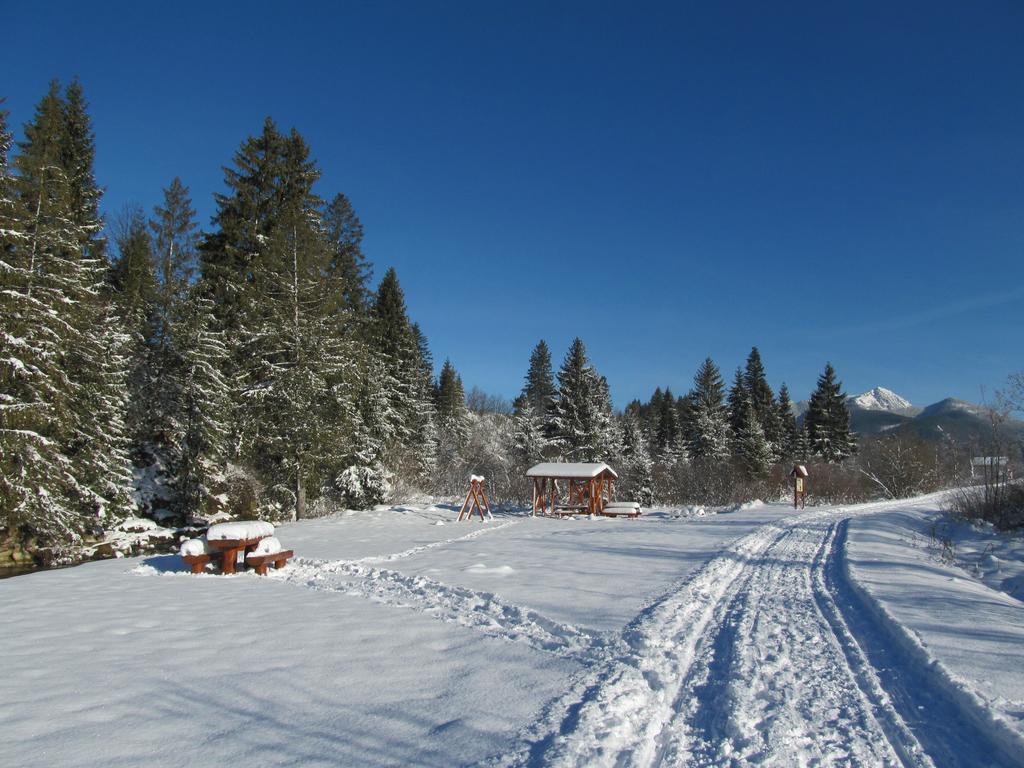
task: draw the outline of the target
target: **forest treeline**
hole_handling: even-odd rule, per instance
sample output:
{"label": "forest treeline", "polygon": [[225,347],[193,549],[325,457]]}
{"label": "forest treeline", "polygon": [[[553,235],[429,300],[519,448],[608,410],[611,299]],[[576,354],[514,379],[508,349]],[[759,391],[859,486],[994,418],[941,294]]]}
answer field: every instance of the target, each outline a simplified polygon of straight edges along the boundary
{"label": "forest treeline", "polygon": [[107,227],[100,213],[101,188],[94,176],[95,139],[81,84],[51,85],[16,143],[4,112],[0,117],[0,538],[60,560],[126,517],[144,515],[172,525],[223,511],[237,517],[302,518],[340,508],[364,508],[390,498],[458,494],[470,472],[487,475],[492,498],[520,502],[526,492],[524,470],[537,460],[608,461],[623,475],[623,491],[640,501],[717,500],[737,493],[737,483],[765,482],[790,460],[841,462],[856,449],[841,386],[827,365],[799,429],[786,388],[772,392],[756,347],[728,389],[713,361],[706,359],[685,396],[658,389],[650,400],[614,413],[608,382],[591,365],[582,341],[575,339],[556,375],[544,341],[532,351],[522,393],[511,407],[476,390],[467,397],[457,370],[446,360],[437,379],[426,336],[408,313],[396,271],[389,269],[374,288],[371,265],[362,250],[363,228],[349,199],[339,191],[321,197],[324,181],[304,137],[267,119],[259,132],[243,141],[227,166],[209,231],[200,230],[187,185],[174,177],[153,210],[129,209]]}

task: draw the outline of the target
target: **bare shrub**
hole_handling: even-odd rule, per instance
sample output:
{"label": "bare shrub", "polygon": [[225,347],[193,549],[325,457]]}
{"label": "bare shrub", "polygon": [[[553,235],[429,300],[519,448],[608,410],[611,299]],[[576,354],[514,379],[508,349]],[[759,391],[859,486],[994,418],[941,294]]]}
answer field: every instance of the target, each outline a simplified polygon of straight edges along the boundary
{"label": "bare shrub", "polygon": [[942,444],[930,443],[920,438],[906,435],[891,434],[871,438],[862,443],[856,462],[857,469],[888,499],[905,498],[950,486],[953,479],[953,471],[947,460],[947,452]]}

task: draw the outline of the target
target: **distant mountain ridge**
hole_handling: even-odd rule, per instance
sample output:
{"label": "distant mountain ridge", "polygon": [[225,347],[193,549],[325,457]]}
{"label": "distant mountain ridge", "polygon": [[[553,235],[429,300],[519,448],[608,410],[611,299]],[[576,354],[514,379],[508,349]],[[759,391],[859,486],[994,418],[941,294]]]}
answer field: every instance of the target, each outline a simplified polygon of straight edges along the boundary
{"label": "distant mountain ridge", "polygon": [[915,416],[923,410],[919,407],[914,406],[911,402],[892,391],[883,387],[877,387],[859,395],[848,397],[847,402],[848,407],[872,411],[881,411],[903,415]]}
{"label": "distant mountain ridge", "polygon": [[[922,408],[890,390],[880,386],[846,399],[851,416],[851,429],[860,436],[870,436],[892,431],[929,440],[951,439],[966,443],[982,443],[991,435],[991,425],[986,407],[954,398],[947,398]],[[1007,439],[1018,440],[1024,439],[1024,422],[1010,420],[1005,426]],[[810,403],[806,400],[796,404],[795,409],[799,420],[803,420]]]}

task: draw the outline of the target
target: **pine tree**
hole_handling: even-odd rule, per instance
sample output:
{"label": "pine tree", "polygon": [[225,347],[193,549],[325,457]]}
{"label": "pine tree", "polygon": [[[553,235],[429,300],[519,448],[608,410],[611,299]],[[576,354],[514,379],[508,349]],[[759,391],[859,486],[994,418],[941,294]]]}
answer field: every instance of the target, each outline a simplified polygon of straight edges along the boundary
{"label": "pine tree", "polygon": [[4,229],[4,255],[11,260],[4,276],[5,343],[16,353],[4,362],[2,402],[5,406],[4,494],[12,497],[10,526],[20,538],[37,537],[60,548],[76,542],[86,528],[110,523],[132,512],[123,417],[126,367],[122,333],[110,316],[104,282],[106,268],[98,209],[99,192],[92,175],[93,138],[80,86],[74,82],[61,97],[59,84],[53,83],[28,126],[16,160],[17,176],[7,184],[12,227]]}
{"label": "pine tree", "polygon": [[350,363],[335,332],[324,270],[330,254],[317,217],[321,203],[312,189],[320,174],[303,138],[294,130],[281,143],[280,173],[277,182],[277,207],[273,210],[274,226],[266,236],[259,258],[252,263],[254,306],[243,329],[244,350],[241,434],[245,454],[267,479],[276,501],[296,518],[304,517],[311,488],[315,494],[342,461],[341,436],[334,406],[323,399]]}
{"label": "pine tree", "polygon": [[511,444],[509,453],[514,463],[513,472],[520,476],[530,467],[553,456],[558,450],[555,440],[554,419],[557,390],[554,381],[549,347],[544,340],[540,340],[531,353],[522,391],[513,404],[513,421],[510,434]]}
{"label": "pine tree", "polygon": [[757,347],[753,347],[747,359],[744,376],[746,388],[750,396],[751,405],[756,416],[771,447],[773,456],[778,456],[780,452],[781,434],[782,427],[779,420],[779,412],[773,391],[767,381],[763,364]]}
{"label": "pine tree", "polygon": [[778,451],[780,460],[786,461],[796,457],[797,445],[799,433],[792,403],[787,386],[784,382],[780,387],[777,406],[780,429],[779,449]]}
{"label": "pine tree", "polygon": [[246,337],[245,329],[265,321],[259,315],[258,295],[267,288],[257,283],[261,274],[267,274],[260,263],[265,259],[270,236],[277,226],[282,206],[281,180],[285,139],[271,119],[266,118],[261,134],[245,140],[235,154],[232,165],[224,169],[227,192],[215,194],[214,231],[203,240],[200,249],[201,285],[206,296],[211,300],[214,314],[213,331],[220,334],[229,350],[222,373],[231,386],[229,424],[229,453],[232,457],[240,443],[242,391],[242,373],[247,364]]}
{"label": "pine tree", "polygon": [[395,270],[391,268],[387,271],[378,288],[371,310],[373,333],[376,348],[382,356],[393,384],[388,391],[389,405],[386,411],[390,420],[389,431],[395,436],[386,450],[388,464],[397,471],[414,474],[419,481],[428,480],[436,463],[437,437],[431,377],[432,364],[424,335],[408,318],[404,297]]}
{"label": "pine tree", "polygon": [[438,382],[437,393],[437,414],[440,422],[457,421],[464,419],[467,413],[464,388],[460,377],[450,360],[446,359],[442,367]]}
{"label": "pine tree", "polygon": [[[197,351],[186,348],[183,333],[196,343],[202,343],[215,332],[204,327],[205,334],[196,329],[195,307],[201,303],[198,297],[189,298],[190,282],[196,266],[197,227],[188,189],[177,176],[163,192],[162,204],[156,206],[147,226],[151,236],[150,250],[154,273],[154,285],[150,328],[146,338],[146,387],[144,423],[145,440],[138,461],[138,475],[148,481],[137,489],[140,497],[154,492],[165,506],[183,513],[196,510],[192,503],[198,503],[194,488],[185,491],[181,480],[193,470],[184,468],[185,461],[196,462],[196,455],[185,457],[184,435],[188,432],[189,409],[194,407],[195,396],[185,393],[194,384],[187,378],[196,365],[185,358]],[[217,364],[225,367],[227,359],[224,355],[217,355]],[[212,311],[212,302],[204,304],[206,312]],[[211,393],[210,398],[219,399],[220,393]]]}
{"label": "pine tree", "polygon": [[750,395],[746,387],[746,381],[741,369],[737,368],[734,376],[734,380],[727,397],[729,418],[729,425],[732,438],[736,439],[741,431],[748,422],[751,414],[752,406]]}
{"label": "pine tree", "polygon": [[132,477],[125,420],[127,381],[132,360],[129,336],[111,311],[106,281],[108,267],[98,207],[102,192],[94,178],[95,140],[82,88],[76,80],[67,87],[62,108],[61,159],[67,182],[67,214],[77,243],[72,256],[78,262],[75,291],[69,295],[75,302],[73,311],[65,315],[79,329],[79,335],[67,349],[65,365],[69,378],[75,382],[76,392],[71,401],[72,429],[64,448],[85,493],[83,498],[87,514],[95,514],[106,526],[135,512],[131,496]]}
{"label": "pine tree", "polygon": [[176,481],[180,509],[199,516],[218,509],[217,492],[224,480],[224,466],[227,456],[228,422],[230,388],[221,373],[228,355],[227,346],[213,326],[213,302],[198,288],[175,303],[172,319],[176,349],[180,350],[181,389],[177,401],[171,441],[177,451]]}
{"label": "pine tree", "polygon": [[525,403],[536,415],[545,419],[552,413],[557,395],[557,389],[554,382],[550,349],[544,340],[540,340],[531,353],[528,370],[525,379],[525,383],[522,393]]}
{"label": "pine tree", "polygon": [[362,251],[363,227],[347,197],[339,192],[325,208],[322,215],[326,236],[331,248],[331,256],[327,270],[328,277],[336,284],[335,289],[341,297],[342,306],[360,315],[366,313],[370,296],[369,283],[372,271]]}
{"label": "pine tree", "polygon": [[114,238],[118,254],[108,272],[108,281],[117,317],[125,335],[124,352],[128,362],[126,430],[130,440],[129,452],[135,472],[135,496],[144,512],[152,512],[158,506],[168,507],[173,500],[173,486],[174,464],[158,446],[163,446],[166,430],[161,428],[161,409],[155,385],[159,378],[160,362],[153,353],[158,332],[156,299],[157,287],[153,266],[152,241],[141,208],[130,206],[125,210]]}
{"label": "pine tree", "polygon": [[759,478],[766,476],[773,461],[773,454],[771,446],[767,440],[747,391],[741,389],[738,397],[745,402],[737,408],[742,418],[733,440],[733,455],[749,477]]}
{"label": "pine tree", "polygon": [[464,388],[460,377],[451,362],[446,359],[442,367],[438,382],[436,408],[439,439],[449,462],[464,447],[468,434],[469,427]]}
{"label": "pine tree", "polygon": [[676,401],[670,389],[666,389],[663,395],[659,400],[656,432],[654,436],[655,455],[658,459],[671,462],[678,458],[680,453],[680,428]]}
{"label": "pine tree", "polygon": [[595,371],[588,358],[582,340],[575,338],[558,373],[559,391],[553,422],[557,444],[566,458],[577,461],[597,461],[607,459],[608,444],[611,436],[609,426],[612,419],[607,385]]}
{"label": "pine tree", "polygon": [[622,420],[622,467],[621,474],[624,493],[628,494],[628,497],[647,507],[653,503],[653,462],[647,450],[647,439],[643,432],[638,418],[635,413],[627,411]]}
{"label": "pine tree", "polygon": [[693,410],[692,432],[687,437],[687,446],[689,454],[692,458],[719,460],[729,455],[729,431],[728,412],[724,400],[724,385],[719,370],[711,358],[707,358],[701,366],[694,378],[694,388],[689,397]]}
{"label": "pine tree", "polygon": [[816,389],[812,394],[808,411],[804,423],[807,430],[811,451],[829,463],[838,463],[855,452],[855,440],[850,431],[850,417],[841,383],[837,381],[835,371],[829,362],[818,380]]}
{"label": "pine tree", "polygon": [[69,543],[81,537],[82,521],[77,508],[77,484],[59,444],[66,426],[66,408],[72,385],[64,376],[61,360],[65,330],[57,312],[62,300],[58,274],[37,274],[38,265],[51,261],[50,249],[65,240],[57,226],[60,219],[54,216],[65,181],[57,153],[60,124],[60,99],[55,84],[37,108],[35,119],[26,129],[34,143],[34,154],[16,159],[23,178],[12,177],[8,162],[12,139],[6,125],[6,112],[0,112],[0,528],[21,544],[39,536],[47,543]]}

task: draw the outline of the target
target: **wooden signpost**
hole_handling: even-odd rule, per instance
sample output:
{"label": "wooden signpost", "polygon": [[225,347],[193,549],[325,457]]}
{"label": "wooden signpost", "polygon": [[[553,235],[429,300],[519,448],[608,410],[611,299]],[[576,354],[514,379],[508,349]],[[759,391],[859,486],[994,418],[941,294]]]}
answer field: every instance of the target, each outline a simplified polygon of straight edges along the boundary
{"label": "wooden signpost", "polygon": [[808,473],[805,465],[795,465],[789,475],[793,479],[794,502],[794,508],[805,508],[805,502],[807,491],[807,483]]}
{"label": "wooden signpost", "polygon": [[[493,519],[486,496],[484,492],[484,477],[475,475],[472,475],[470,479],[470,488],[465,501],[459,514],[458,521],[467,520],[471,520],[474,512],[479,514],[481,521],[488,519]],[[487,518],[483,517],[486,510]]]}

